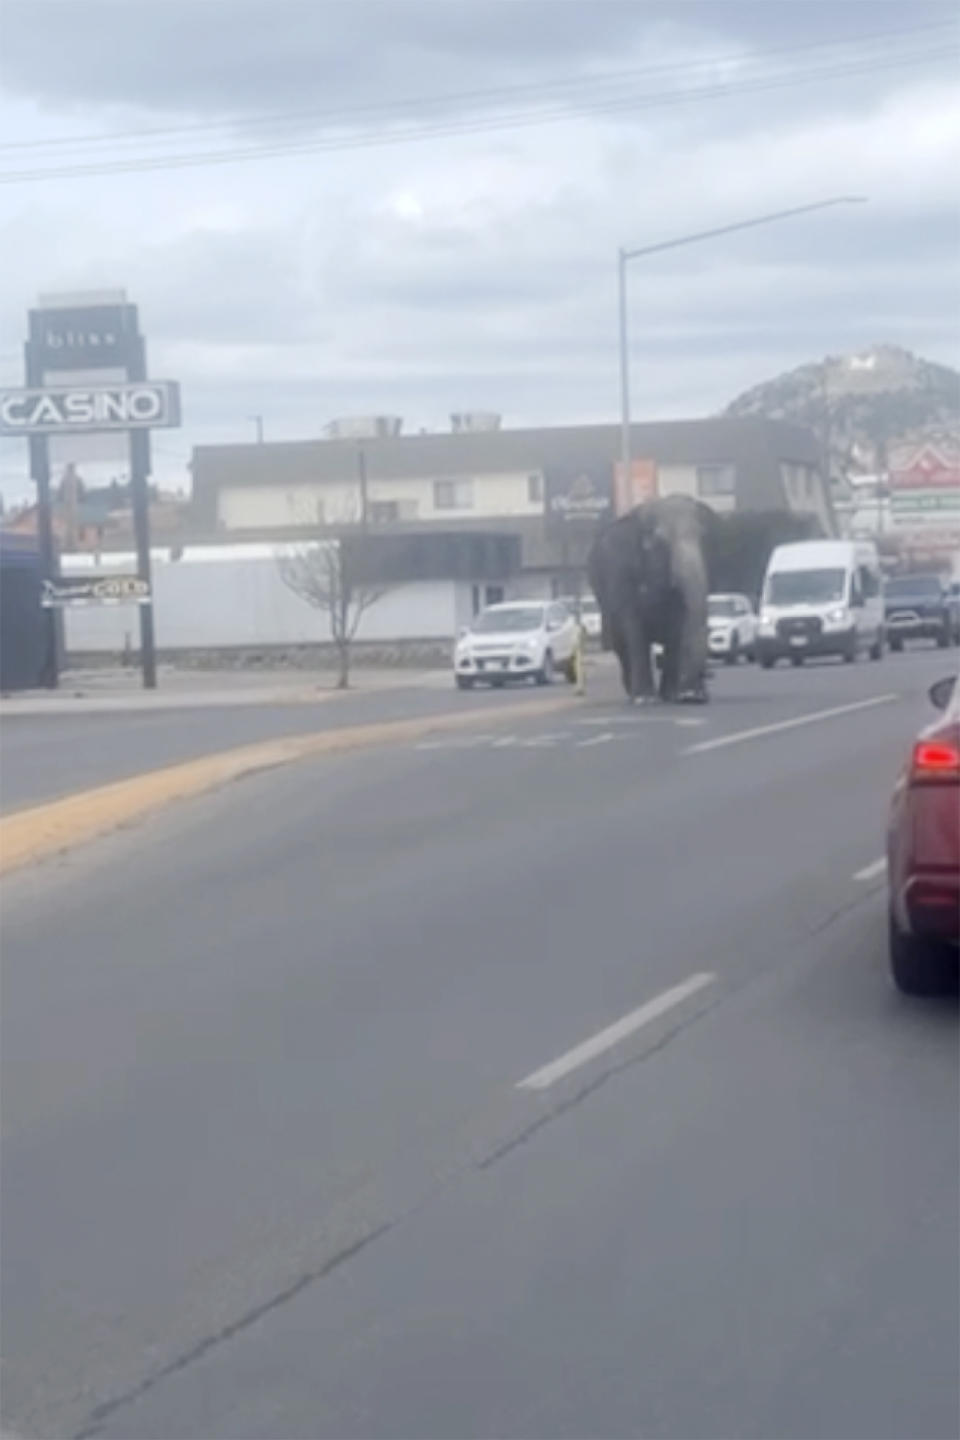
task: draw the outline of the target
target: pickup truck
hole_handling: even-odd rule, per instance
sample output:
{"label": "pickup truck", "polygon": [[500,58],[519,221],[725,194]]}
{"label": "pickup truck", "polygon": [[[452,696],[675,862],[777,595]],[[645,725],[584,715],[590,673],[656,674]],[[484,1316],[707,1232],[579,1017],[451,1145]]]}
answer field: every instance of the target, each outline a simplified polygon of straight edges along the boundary
{"label": "pickup truck", "polygon": [[914,574],[894,577],[887,582],[884,591],[885,628],[890,647],[894,651],[901,650],[906,639],[929,638],[942,648],[960,641],[960,615],[940,577],[934,574]]}

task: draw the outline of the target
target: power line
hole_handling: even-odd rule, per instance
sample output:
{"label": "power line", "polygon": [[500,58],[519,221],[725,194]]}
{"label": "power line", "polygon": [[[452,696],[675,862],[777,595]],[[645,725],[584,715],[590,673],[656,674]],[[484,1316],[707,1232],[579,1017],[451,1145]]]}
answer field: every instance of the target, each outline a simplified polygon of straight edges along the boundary
{"label": "power line", "polygon": [[[645,78],[695,77],[700,72],[742,62],[743,57],[727,52],[704,56],[697,61],[637,68],[626,71],[563,77],[538,83],[418,97],[346,107],[277,112],[260,115],[237,116],[170,127],[0,143],[0,153],[73,149],[80,146],[119,145],[140,140],[148,141],[208,136],[225,129],[232,131],[244,123],[261,128],[307,123],[337,125],[403,119],[408,111],[417,116],[432,109],[460,108],[518,100],[534,101],[554,99],[554,93],[575,90],[601,95],[606,87],[635,83]],[[764,64],[772,57],[806,54],[817,51],[854,51],[852,59],[865,62],[864,48],[957,29],[953,21],[942,21],[863,35],[844,40],[822,40],[768,49],[758,59]]]}
{"label": "power line", "polygon": [[188,168],[304,154],[344,151],[430,139],[487,133],[495,130],[516,129],[588,115],[603,115],[768,92],[792,86],[858,76],[944,59],[942,47],[878,60],[814,68],[746,82],[639,94],[633,93],[538,110],[527,109],[497,115],[433,121],[410,127],[351,136],[329,137],[223,150],[136,157],[0,172],[0,184]]}

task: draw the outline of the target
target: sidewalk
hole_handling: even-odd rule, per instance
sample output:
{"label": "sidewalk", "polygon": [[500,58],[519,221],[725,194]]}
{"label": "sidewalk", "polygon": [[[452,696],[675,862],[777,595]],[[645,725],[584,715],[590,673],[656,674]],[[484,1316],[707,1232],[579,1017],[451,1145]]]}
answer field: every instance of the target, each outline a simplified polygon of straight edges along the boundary
{"label": "sidewalk", "polygon": [[446,689],[453,685],[449,670],[381,669],[357,669],[352,673],[349,691],[336,690],[334,672],[255,672],[179,670],[172,666],[160,666],[156,691],[144,691],[139,670],[115,668],[64,671],[58,690],[34,690],[11,693],[0,698],[0,718],[50,715],[137,712],[155,712],[169,709],[293,705],[311,705],[349,695],[407,689],[416,691]]}

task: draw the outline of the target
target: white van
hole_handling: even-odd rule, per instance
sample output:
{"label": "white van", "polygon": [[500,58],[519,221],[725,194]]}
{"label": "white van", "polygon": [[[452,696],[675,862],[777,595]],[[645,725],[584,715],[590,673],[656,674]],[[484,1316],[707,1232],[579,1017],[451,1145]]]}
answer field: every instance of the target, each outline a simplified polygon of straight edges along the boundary
{"label": "white van", "polygon": [[807,655],[838,655],[851,664],[863,650],[879,661],[884,647],[884,614],[880,568],[875,545],[865,542],[816,540],[779,545],[770,556],[764,582],[756,644],[757,656],[764,668],[770,669],[780,658],[789,657],[794,665],[801,665]]}

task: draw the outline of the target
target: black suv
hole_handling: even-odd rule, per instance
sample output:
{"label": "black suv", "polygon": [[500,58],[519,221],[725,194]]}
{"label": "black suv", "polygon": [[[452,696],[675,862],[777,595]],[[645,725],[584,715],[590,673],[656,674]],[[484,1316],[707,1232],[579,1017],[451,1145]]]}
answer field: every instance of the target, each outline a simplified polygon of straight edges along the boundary
{"label": "black suv", "polygon": [[901,650],[905,639],[924,638],[933,639],[942,649],[960,640],[960,624],[941,578],[934,574],[917,574],[896,577],[887,582],[884,591],[885,626],[890,648],[896,651]]}

